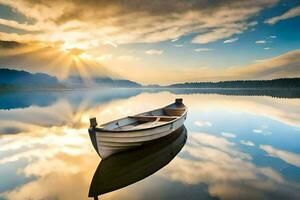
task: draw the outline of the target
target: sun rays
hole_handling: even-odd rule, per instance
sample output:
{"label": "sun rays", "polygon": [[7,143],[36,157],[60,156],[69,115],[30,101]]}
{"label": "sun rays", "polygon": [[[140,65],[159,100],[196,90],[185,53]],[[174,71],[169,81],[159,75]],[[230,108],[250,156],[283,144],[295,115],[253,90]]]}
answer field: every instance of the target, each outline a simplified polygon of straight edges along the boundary
{"label": "sun rays", "polygon": [[[79,47],[69,48],[63,42],[57,43],[41,43],[33,42],[25,44],[19,43],[15,48],[9,49],[0,49],[0,57],[2,62],[9,58],[15,58],[13,59],[9,59],[10,61],[8,65],[15,66],[22,66],[25,70],[24,64],[30,62],[31,66],[33,72],[43,72],[51,74],[62,80],[66,79],[72,76],[80,77],[84,83],[88,86],[93,85],[92,76],[93,75],[97,76],[98,74],[94,72],[100,71],[105,68],[103,66],[83,49]],[[72,46],[76,46],[75,44]]]}

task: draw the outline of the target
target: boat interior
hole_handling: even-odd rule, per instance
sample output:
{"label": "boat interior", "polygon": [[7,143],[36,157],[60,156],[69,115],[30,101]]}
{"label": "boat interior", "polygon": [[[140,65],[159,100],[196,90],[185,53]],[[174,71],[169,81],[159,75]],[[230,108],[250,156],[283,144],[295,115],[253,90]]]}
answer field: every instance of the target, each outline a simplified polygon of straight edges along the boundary
{"label": "boat interior", "polygon": [[129,116],[125,118],[121,119],[102,125],[102,129],[112,131],[122,131],[135,130],[149,128],[164,124],[174,120],[180,117],[185,113],[186,109],[186,107],[182,104],[178,105],[175,103],[164,108],[155,110],[148,112],[132,116]]}

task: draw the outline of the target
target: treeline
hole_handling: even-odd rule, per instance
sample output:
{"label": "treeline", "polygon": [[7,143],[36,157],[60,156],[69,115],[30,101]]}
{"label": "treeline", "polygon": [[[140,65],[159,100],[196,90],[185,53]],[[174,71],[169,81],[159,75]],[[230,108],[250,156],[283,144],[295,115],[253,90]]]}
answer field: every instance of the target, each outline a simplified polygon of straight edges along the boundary
{"label": "treeline", "polygon": [[203,88],[193,88],[189,89],[185,88],[167,88],[166,90],[174,94],[216,94],[230,96],[268,96],[278,98],[300,98],[300,89],[272,89],[274,88],[268,89],[265,88],[263,89],[240,88],[235,88],[229,89],[215,88],[211,89]]}
{"label": "treeline", "polygon": [[230,81],[210,82],[187,82],[185,83],[173,84],[165,87],[180,88],[286,88],[290,89],[295,88],[300,89],[300,78],[280,78],[282,79],[264,80],[240,80]]}

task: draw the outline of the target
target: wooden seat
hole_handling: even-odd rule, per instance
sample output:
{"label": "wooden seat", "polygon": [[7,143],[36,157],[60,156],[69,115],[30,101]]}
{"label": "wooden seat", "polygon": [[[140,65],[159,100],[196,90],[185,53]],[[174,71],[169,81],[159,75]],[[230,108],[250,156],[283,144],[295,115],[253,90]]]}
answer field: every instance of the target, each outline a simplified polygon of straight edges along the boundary
{"label": "wooden seat", "polygon": [[148,121],[152,122],[157,121],[167,121],[172,120],[178,118],[174,116],[128,116],[129,118],[133,118],[138,120],[139,121]]}

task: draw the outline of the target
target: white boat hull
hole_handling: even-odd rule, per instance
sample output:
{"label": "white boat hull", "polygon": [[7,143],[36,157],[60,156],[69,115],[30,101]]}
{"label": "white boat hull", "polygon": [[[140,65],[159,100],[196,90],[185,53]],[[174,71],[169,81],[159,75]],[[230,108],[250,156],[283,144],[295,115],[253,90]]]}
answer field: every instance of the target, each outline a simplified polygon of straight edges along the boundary
{"label": "white boat hull", "polygon": [[158,139],[166,136],[173,132],[179,128],[183,125],[187,115],[187,110],[182,115],[173,120],[169,123],[166,123],[158,126],[154,126],[150,128],[140,129],[134,130],[136,129],[121,132],[113,131],[91,128],[89,130],[90,136],[93,144],[97,152],[103,159],[108,157],[113,154],[129,149],[138,147],[144,144]]}

